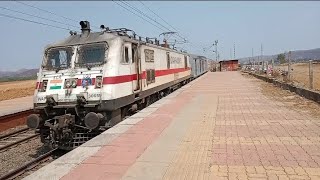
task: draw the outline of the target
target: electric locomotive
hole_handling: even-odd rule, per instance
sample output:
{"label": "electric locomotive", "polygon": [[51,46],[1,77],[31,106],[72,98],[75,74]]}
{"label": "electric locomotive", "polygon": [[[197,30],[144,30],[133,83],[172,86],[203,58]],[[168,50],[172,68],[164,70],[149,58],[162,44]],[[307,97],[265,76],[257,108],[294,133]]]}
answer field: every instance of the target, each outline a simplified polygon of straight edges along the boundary
{"label": "electric locomotive", "polygon": [[146,106],[177,88],[189,82],[192,77],[189,59],[191,57],[186,53],[169,48],[168,43],[160,44],[160,40],[139,37],[131,30],[125,28],[111,29],[101,25],[101,32],[91,32],[89,21],[81,21],[81,34],[70,31],[70,36],[63,40],[46,46],[41,67],[38,74],[37,84],[34,94],[34,110],[38,113],[30,115],[27,119],[28,127],[36,130],[41,136],[42,142],[61,149],[70,150],[80,145],[105,130],[121,121],[126,114],[133,112]]}

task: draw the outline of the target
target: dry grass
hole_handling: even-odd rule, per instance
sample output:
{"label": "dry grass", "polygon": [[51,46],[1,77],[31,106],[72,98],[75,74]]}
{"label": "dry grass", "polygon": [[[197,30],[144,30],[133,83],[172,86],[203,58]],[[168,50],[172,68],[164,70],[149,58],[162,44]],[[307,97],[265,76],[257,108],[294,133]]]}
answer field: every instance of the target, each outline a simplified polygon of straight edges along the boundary
{"label": "dry grass", "polygon": [[[309,88],[309,64],[307,63],[299,63],[291,65],[291,69],[293,69],[293,71],[291,71],[291,80],[295,85],[306,88]],[[319,91],[320,91],[320,65],[319,63],[317,64],[313,64],[313,89]],[[288,66],[286,65],[275,66],[275,70],[280,69],[286,71],[288,70]]]}
{"label": "dry grass", "polygon": [[4,82],[0,83],[0,101],[11,99],[28,96],[33,95],[34,93],[35,88],[36,84],[36,80],[27,80],[25,81],[20,81],[8,82]]}
{"label": "dry grass", "polygon": [[253,83],[254,83],[260,88],[262,93],[267,97],[275,101],[283,103],[287,108],[297,111],[302,112],[308,113],[310,115],[316,118],[320,116],[320,104],[313,101],[307,99],[287,90],[284,90],[280,88],[275,86],[271,83],[268,83],[264,81],[255,78],[255,77],[248,75],[243,75],[249,79],[251,79]]}

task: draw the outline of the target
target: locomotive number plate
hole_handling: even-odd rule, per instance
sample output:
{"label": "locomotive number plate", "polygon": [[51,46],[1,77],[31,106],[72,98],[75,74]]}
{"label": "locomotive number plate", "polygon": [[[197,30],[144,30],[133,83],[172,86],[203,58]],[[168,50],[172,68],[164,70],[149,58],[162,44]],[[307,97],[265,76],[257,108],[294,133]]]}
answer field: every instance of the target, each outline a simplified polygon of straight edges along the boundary
{"label": "locomotive number plate", "polygon": [[56,76],[53,77],[54,80],[58,80],[62,78],[62,76],[60,75]]}
{"label": "locomotive number plate", "polygon": [[94,98],[100,98],[101,96],[101,94],[99,93],[95,93],[91,94],[88,94],[88,98],[91,98],[89,99]]}
{"label": "locomotive number plate", "polygon": [[91,74],[84,74],[83,77],[83,79],[91,78]]}

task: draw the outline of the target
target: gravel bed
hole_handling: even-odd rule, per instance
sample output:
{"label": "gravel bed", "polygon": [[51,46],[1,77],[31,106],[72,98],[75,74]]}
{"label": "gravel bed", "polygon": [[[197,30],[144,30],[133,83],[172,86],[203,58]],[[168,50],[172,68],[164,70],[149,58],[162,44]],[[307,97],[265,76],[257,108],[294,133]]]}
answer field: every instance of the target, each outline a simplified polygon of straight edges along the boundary
{"label": "gravel bed", "polygon": [[6,173],[11,170],[16,168],[29,161],[51,150],[50,149],[50,148],[44,146],[41,142],[39,137],[37,138],[31,139],[16,146],[14,146],[6,150],[1,151],[0,154],[0,176],[4,175]]}
{"label": "gravel bed", "polygon": [[30,175],[38,170],[43,167],[54,161],[56,159],[51,158],[47,160],[48,161],[43,162],[40,164],[39,164],[35,167],[29,170],[28,170],[22,174],[14,178],[13,180],[20,180],[28,176],[29,175]]}
{"label": "gravel bed", "polygon": [[13,128],[8,129],[4,131],[0,132],[0,136],[8,134],[12,132],[16,132],[15,131],[28,127],[25,125],[19,125],[21,126],[17,126]]}

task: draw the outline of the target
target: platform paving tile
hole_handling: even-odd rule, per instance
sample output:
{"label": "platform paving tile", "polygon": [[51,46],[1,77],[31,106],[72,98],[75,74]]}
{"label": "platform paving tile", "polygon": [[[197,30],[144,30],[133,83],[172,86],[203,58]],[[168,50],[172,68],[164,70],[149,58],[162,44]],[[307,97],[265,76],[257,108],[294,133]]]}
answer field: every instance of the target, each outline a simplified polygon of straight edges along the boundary
{"label": "platform paving tile", "polygon": [[[100,169],[94,169],[95,173],[89,172],[93,174],[92,175],[91,179],[108,179],[118,177],[119,171],[124,174],[129,166],[136,162],[136,160],[161,133],[170,123],[174,115],[178,111],[175,111],[176,107],[182,108],[191,99],[186,98],[177,100],[176,99],[171,103],[158,109],[158,110],[151,115],[145,118],[115,139],[108,145],[103,147],[94,155],[87,159],[80,165],[76,169],[72,171],[67,175],[62,178],[65,179],[85,179],[83,176],[77,175],[84,171],[84,166],[91,166],[92,164],[99,165],[109,165],[113,168],[108,168],[108,170],[103,171],[99,168]],[[121,170],[117,169],[118,166],[124,167]],[[117,171],[110,172],[110,169],[116,169]],[[162,112],[166,111],[167,113]]]}
{"label": "platform paving tile", "polygon": [[[206,106],[199,108],[203,111],[196,112],[197,116],[191,123],[188,129],[181,139],[178,147],[159,143],[164,136],[159,137],[136,161],[121,179],[320,179],[320,164],[319,160],[320,154],[319,118],[311,117],[308,113],[291,110],[287,108],[280,102],[275,102],[264,96],[258,88],[250,80],[243,78],[239,73],[219,73],[223,76],[216,76],[209,74],[193,88],[192,86],[180,95],[184,93],[197,93],[193,96],[206,96],[208,100],[197,104]],[[141,168],[147,170],[146,164],[141,165],[142,162],[147,162],[154,170],[159,162],[166,164],[158,167],[157,176],[149,176],[142,173]],[[182,112],[186,114],[185,122],[194,115],[187,110]],[[210,96],[218,96],[216,104]],[[206,82],[210,77],[211,83]],[[173,122],[180,122],[176,118]],[[164,171],[163,167],[168,167]]]}
{"label": "platform paving tile", "polygon": [[134,126],[130,124],[118,124],[116,125],[112,128],[108,129],[108,130],[103,132],[102,134],[120,134],[125,132],[131,128],[132,127]]}
{"label": "platform paving tile", "polygon": [[145,118],[137,117],[130,117],[125,120],[127,121],[123,121],[118,124],[125,125],[134,125],[138,123],[139,122]]}

